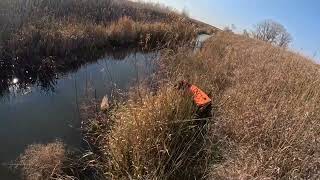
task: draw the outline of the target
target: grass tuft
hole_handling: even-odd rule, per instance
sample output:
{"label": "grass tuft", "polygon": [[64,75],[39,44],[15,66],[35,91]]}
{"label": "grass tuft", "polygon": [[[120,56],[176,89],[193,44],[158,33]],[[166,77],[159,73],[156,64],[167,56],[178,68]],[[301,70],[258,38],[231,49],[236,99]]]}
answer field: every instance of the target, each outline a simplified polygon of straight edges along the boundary
{"label": "grass tuft", "polygon": [[63,163],[66,157],[65,145],[59,141],[58,141],[44,145],[37,144],[29,145],[25,151],[18,159],[18,163],[21,168],[22,172],[24,178],[31,180],[50,179],[59,177],[62,173]]}
{"label": "grass tuft", "polygon": [[[95,144],[101,154],[104,154],[105,164],[105,174],[109,175],[105,178],[120,179],[191,179],[202,177],[204,173],[207,150],[206,148],[208,125],[194,120],[195,107],[189,96],[170,86],[160,89],[155,95],[148,90],[144,90],[140,89],[138,93],[132,93],[124,104],[120,104],[117,108],[110,112],[110,117],[91,119],[87,127],[87,132],[92,133],[89,137]],[[106,130],[105,124],[111,125],[110,129]],[[139,94],[145,94],[141,98]]]}

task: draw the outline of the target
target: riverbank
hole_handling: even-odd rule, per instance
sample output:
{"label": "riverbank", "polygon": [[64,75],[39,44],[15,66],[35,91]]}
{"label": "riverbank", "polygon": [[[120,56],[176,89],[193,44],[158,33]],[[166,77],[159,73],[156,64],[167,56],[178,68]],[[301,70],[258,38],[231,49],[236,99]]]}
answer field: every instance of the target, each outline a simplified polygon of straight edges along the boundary
{"label": "riverbank", "polygon": [[153,51],[165,48],[171,48],[188,45],[192,46],[194,40],[199,32],[207,31],[212,33],[215,29],[213,27],[194,21],[183,15],[160,5],[127,1],[100,0],[88,1],[71,0],[67,1],[56,1],[52,0],[46,1],[34,0],[25,2],[16,0],[10,1],[0,1],[2,9],[0,15],[0,23],[1,27],[0,32],[0,71],[2,72],[0,82],[0,96],[5,95],[13,84],[13,79],[21,79],[18,83],[20,87],[26,87],[30,84],[40,83],[37,79],[48,79],[53,78],[59,73],[74,69],[86,63],[102,57],[105,52],[112,51],[116,49],[125,49],[132,48],[144,51]]}
{"label": "riverbank", "polygon": [[[142,104],[133,105],[140,101],[132,99],[124,108],[120,108],[115,113],[115,124],[109,134],[103,134],[107,141],[101,141],[108,149],[114,162],[111,167],[116,167],[112,173],[124,172],[115,177],[127,177],[127,171],[132,178],[147,177],[154,175],[158,178],[178,178],[182,177],[192,179],[199,174],[193,172],[191,168],[195,168],[200,175],[215,178],[239,178],[244,176],[248,178],[317,178],[320,169],[317,165],[319,154],[319,143],[316,143],[319,138],[319,87],[315,83],[319,78],[319,67],[308,59],[282,49],[274,47],[262,42],[226,33],[222,33],[209,40],[201,53],[194,55],[183,52],[170,54],[164,58],[163,67],[170,82],[162,85],[165,89],[160,88],[156,96],[142,98]],[[193,111],[186,98],[171,88],[177,79],[186,79],[192,83],[196,84],[204,90],[213,94],[214,110],[214,118],[208,125],[208,131],[197,129],[198,133],[202,132],[201,139],[211,141],[203,141],[197,140],[200,144],[191,144],[193,136],[180,133],[184,128],[170,125],[171,122],[191,118]],[[196,159],[200,161],[200,166],[192,161]],[[192,150],[196,150],[198,156],[192,155]],[[182,141],[183,137],[188,137],[188,142]],[[190,124],[183,124],[190,128]],[[188,133],[194,132],[189,129]]]}
{"label": "riverbank", "polygon": [[[315,178],[319,176],[319,168],[318,164],[319,156],[319,114],[319,87],[316,83],[320,77],[319,66],[309,60],[294,53],[283,50],[262,42],[227,33],[219,33],[207,42],[203,50],[195,55],[182,50],[179,52],[165,55],[162,60],[163,71],[166,75],[167,79],[155,95],[147,94],[142,99],[136,98],[130,98],[127,104],[121,107],[111,114],[115,123],[109,133],[101,133],[104,140],[98,140],[99,146],[109,149],[100,149],[111,157],[111,168],[109,172],[117,178],[125,177],[142,178],[151,177],[155,179],[176,179],[180,178],[191,179],[202,177],[209,177],[214,179],[263,178]],[[207,126],[207,132],[202,129],[192,129],[192,125],[181,122],[172,126],[173,122],[192,118],[194,111],[187,97],[180,94],[172,87],[178,79],[185,79],[213,95],[214,117]],[[191,133],[201,133],[201,138],[196,140],[199,144],[192,143],[196,135]],[[188,131],[184,132],[187,126]]]}
{"label": "riverbank", "polygon": [[169,47],[173,47],[173,45],[189,43],[197,36],[196,29],[182,19],[171,24],[159,22],[153,23],[138,22],[134,21],[129,17],[123,17],[109,25],[97,25],[89,22],[83,23],[74,22],[70,21],[66,22],[56,22],[38,25],[36,24],[30,24],[26,25],[17,33],[12,35],[11,39],[7,41],[3,48],[3,57],[9,57],[17,60],[21,59],[26,60],[36,57],[42,58],[47,57],[52,57],[56,58],[72,56],[80,51],[90,51],[96,49],[130,48],[131,47],[140,48],[145,50],[158,49]]}
{"label": "riverbank", "polygon": [[35,0],[24,2],[16,0],[10,1],[4,0],[1,4],[2,9],[0,15],[1,59],[8,61],[12,60],[23,59],[27,60],[36,57],[63,57],[74,54],[78,51],[89,50],[97,48],[134,47],[141,47],[145,49],[151,49],[165,47],[178,43],[182,44],[186,43],[195,38],[198,32],[208,31],[212,33],[217,28],[195,21],[180,13],[163,6],[155,4],[126,1],[103,0],[85,1],[74,0],[64,1],[57,1],[51,0],[47,1]]}
{"label": "riverbank", "polygon": [[[21,90],[19,86],[13,86],[10,90],[10,94],[5,95],[0,101],[0,124],[1,128],[0,133],[0,143],[7,148],[0,150],[0,175],[1,179],[12,180],[22,179],[19,171],[11,171],[6,164],[11,164],[30,144],[39,143],[45,144],[53,142],[57,139],[61,140],[67,149],[76,152],[85,152],[88,148],[87,143],[82,140],[83,135],[80,129],[82,117],[80,115],[82,111],[81,106],[87,99],[100,101],[106,94],[110,97],[115,96],[118,91],[124,93],[128,91],[130,87],[153,74],[156,69],[155,62],[158,58],[157,54],[153,52],[149,53],[130,51],[121,51],[114,54],[108,54],[102,58],[86,64],[71,71],[67,71],[56,78],[55,76],[51,79],[41,79],[41,84],[29,84],[25,90]],[[18,80],[23,82],[23,79]]]}
{"label": "riverbank", "polygon": [[[125,1],[95,0],[91,1],[33,0],[25,4],[15,4],[21,1],[0,1],[14,7],[19,7],[8,12],[10,18],[0,18],[2,23],[14,18],[1,33],[1,63],[1,72],[11,72],[16,65],[24,66],[50,76],[52,69],[64,69],[79,62],[79,52],[90,52],[96,55],[105,48],[126,47],[131,46],[146,50],[162,50],[156,74],[152,74],[151,85],[142,82],[137,74],[136,84],[125,94],[114,88],[108,95],[118,97],[112,99],[109,110],[102,112],[98,109],[100,100],[95,97],[89,100],[80,108],[68,109],[73,99],[78,103],[77,78],[63,84],[74,84],[67,106],[59,106],[59,111],[52,111],[53,116],[42,115],[43,119],[51,119],[52,130],[56,123],[54,115],[66,111],[76,111],[81,114],[84,139],[89,146],[84,152],[74,153],[61,141],[40,145],[29,145],[16,163],[25,179],[137,179],[318,179],[320,175],[319,157],[320,111],[320,86],[318,82],[320,78],[319,65],[300,55],[271,45],[267,43],[226,32],[219,32],[209,39],[200,50],[194,51],[194,39],[200,28],[182,15],[162,7]],[[196,109],[190,96],[176,89],[175,86],[178,80],[185,80],[197,86],[213,97],[213,117],[200,122],[195,117]],[[139,71],[130,71],[139,65],[123,63],[118,70],[112,65],[113,70],[132,76]],[[105,67],[93,68],[93,72],[104,72],[111,75],[108,65],[104,60]],[[52,99],[33,104],[37,111],[46,104],[50,108]],[[9,87],[14,77],[11,73],[0,82]],[[85,78],[80,83],[87,83],[87,69],[84,69]],[[21,72],[30,73],[29,69],[21,68]],[[113,80],[108,81],[109,85],[113,85]],[[19,123],[12,123],[13,128]],[[67,100],[65,95],[60,99]],[[60,121],[66,121],[64,116]],[[39,125],[44,120],[38,120]]]}
{"label": "riverbank", "polygon": [[[156,91],[140,87],[132,90],[127,100],[116,104],[113,109],[106,113],[96,113],[90,110],[82,111],[85,115],[85,129],[87,133],[87,139],[95,148],[91,155],[97,155],[99,159],[94,159],[93,167],[102,174],[102,179],[180,179],[209,178],[218,179],[260,178],[297,178],[316,179],[319,175],[319,131],[320,127],[319,92],[320,86],[316,83],[320,77],[319,66],[308,59],[296,54],[260,41],[228,33],[222,32],[217,34],[206,42],[202,50],[195,54],[189,49],[163,52],[160,64],[160,80]],[[195,121],[185,121],[193,118],[195,110],[190,97],[176,90],[173,85],[180,79],[184,79],[198,86],[206,92],[213,95],[213,118],[202,126],[198,126]]]}

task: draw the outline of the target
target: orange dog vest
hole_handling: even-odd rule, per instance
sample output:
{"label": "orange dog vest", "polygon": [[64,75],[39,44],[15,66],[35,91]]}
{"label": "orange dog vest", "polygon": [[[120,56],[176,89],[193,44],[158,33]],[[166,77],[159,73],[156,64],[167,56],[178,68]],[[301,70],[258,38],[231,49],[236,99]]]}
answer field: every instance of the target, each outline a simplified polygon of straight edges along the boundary
{"label": "orange dog vest", "polygon": [[189,88],[189,90],[193,95],[193,99],[197,106],[201,107],[206,105],[212,101],[205,92],[204,92],[196,86],[195,85],[191,85]]}

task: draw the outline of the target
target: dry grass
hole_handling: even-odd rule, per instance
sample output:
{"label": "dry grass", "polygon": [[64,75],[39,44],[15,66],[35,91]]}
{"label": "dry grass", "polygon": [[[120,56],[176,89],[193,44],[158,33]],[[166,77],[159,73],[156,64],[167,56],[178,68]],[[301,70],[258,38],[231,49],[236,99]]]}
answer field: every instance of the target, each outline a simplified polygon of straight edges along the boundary
{"label": "dry grass", "polygon": [[0,56],[9,61],[15,58],[26,59],[30,59],[36,56],[43,58],[51,56],[56,57],[67,56],[85,50],[89,52],[93,49],[119,47],[137,46],[144,45],[143,47],[154,48],[158,46],[161,48],[169,44],[176,44],[178,40],[183,43],[195,37],[196,33],[196,29],[195,23],[170,9],[156,4],[147,4],[127,1],[99,0],[88,1],[74,0],[51,0],[45,1],[41,0],[21,1],[17,0],[9,1],[5,0],[0,2],[2,8],[0,11],[0,36],[1,40],[0,49]]}
{"label": "dry grass", "polygon": [[45,145],[36,144],[28,146],[28,147],[18,160],[18,163],[22,170],[23,177],[29,180],[51,179],[60,177],[62,173],[63,163],[66,157],[65,145],[61,142],[58,141],[56,142]]}
{"label": "dry grass", "polygon": [[214,98],[215,116],[215,124],[210,134],[222,141],[221,151],[224,159],[221,163],[213,163],[211,172],[209,177],[214,179],[317,179],[320,175],[320,125],[319,121],[320,113],[320,86],[319,82],[320,76],[320,70],[318,65],[300,55],[277,48],[263,42],[258,41],[227,33],[219,33],[207,42],[204,49],[192,61],[182,55],[174,57],[165,65],[174,65],[169,71],[169,77],[174,77],[179,74],[197,84],[201,84],[205,88],[212,92]]}
{"label": "dry grass", "polygon": [[132,18],[136,21],[143,21],[154,22],[165,21],[169,22],[181,15],[166,7],[160,5],[149,3],[141,3],[124,0],[92,0],[88,1],[76,0],[32,0],[28,1],[14,0],[2,0],[0,3],[1,7],[0,12],[0,23],[14,27],[19,27],[21,24],[41,20],[47,20],[49,21],[53,19],[64,20],[75,19],[80,22],[83,21],[90,21],[96,23],[101,23],[106,24],[125,16],[128,16]]}
{"label": "dry grass", "polygon": [[[211,179],[318,179],[320,175],[320,125],[319,121],[320,113],[319,104],[320,100],[319,91],[320,68],[312,61],[297,54],[275,47],[263,42],[228,33],[221,32],[207,42],[203,50],[195,55],[185,51],[165,53],[161,62],[162,71],[167,83],[174,82],[178,79],[186,79],[191,82],[198,85],[207,92],[212,92],[214,104],[214,117],[209,125],[209,133],[203,134],[211,141],[205,141],[205,146],[191,145],[205,151],[210,158],[201,161],[201,165],[192,165],[202,172],[199,177]],[[135,103],[125,108],[120,108],[117,112],[114,120],[116,124],[107,137],[107,144],[112,148],[105,151],[111,152],[112,161],[116,168],[114,172],[122,172],[119,176],[127,174],[134,178],[144,178],[143,173],[152,174],[157,176],[147,176],[155,179],[170,178],[191,178],[195,176],[195,172],[187,168],[191,166],[182,163],[180,169],[187,169],[187,176],[181,171],[176,171],[175,176],[165,176],[171,171],[160,171],[164,173],[156,174],[155,167],[164,167],[160,164],[152,165],[152,157],[160,157],[149,153],[160,154],[168,149],[161,149],[161,144],[166,144],[166,138],[161,138],[161,134],[168,135],[167,126],[163,126],[167,121],[166,115],[170,112],[173,121],[180,118],[191,118],[189,117],[176,117],[180,111],[169,111],[171,104],[175,104],[177,97],[182,97],[167,90],[160,88],[155,96],[151,96],[151,102],[143,98],[143,104]],[[183,113],[187,108],[178,103],[173,107],[180,108]],[[184,158],[190,159],[182,152],[179,148],[179,152]],[[155,145],[154,151],[144,151]],[[188,143],[181,141],[183,147],[188,147]],[[178,133],[176,137],[184,137],[184,134]],[[155,105],[156,111],[152,110],[151,103]],[[150,120],[157,123],[150,127]],[[212,165],[208,171],[206,162]],[[161,158],[154,162],[162,163]],[[157,132],[153,127],[160,127]],[[159,145],[155,144],[160,140]],[[173,95],[174,99],[170,99]]]}
{"label": "dry grass", "polygon": [[[147,89],[134,91],[139,93],[130,95],[127,103],[119,104],[107,114],[100,114],[94,117],[89,117],[87,127],[89,139],[98,149],[96,153],[100,156],[99,162],[95,165],[103,172],[104,178],[119,179],[190,179],[198,178],[219,179],[319,179],[320,173],[320,82],[320,67],[308,59],[296,54],[260,41],[224,32],[220,32],[208,41],[200,52],[194,54],[188,49],[164,53],[161,63],[161,76],[164,80],[155,94]],[[168,26],[159,22],[152,24],[145,24],[141,26],[142,22],[133,22],[127,18],[123,18],[116,24],[100,26],[104,35],[131,40],[142,37],[147,43],[151,38],[148,34],[160,34],[153,37],[171,37],[180,26]],[[197,85],[205,91],[213,94],[214,119],[203,127],[193,121],[189,122],[180,122],[180,120],[193,119],[194,107],[189,97],[175,90],[172,85],[179,79],[185,79]],[[75,34],[82,35],[82,31],[68,33],[69,31],[61,33],[66,35]],[[165,29],[166,36],[162,36],[160,29]],[[149,42],[159,42],[158,38]]]}
{"label": "dry grass", "polygon": [[122,17],[118,22],[111,24],[111,26],[107,28],[109,38],[112,43],[112,45],[121,46],[133,44],[137,47],[141,46],[145,49],[152,49],[159,48],[172,47],[182,44],[192,44],[192,42],[196,37],[196,31],[195,27],[184,19],[177,20],[171,24],[161,22],[151,23],[134,22],[129,17]]}
{"label": "dry grass", "polygon": [[309,179],[319,177],[320,173],[319,159],[320,137],[319,109],[320,96],[319,85],[320,71],[317,65],[304,57],[264,43],[228,34],[223,34],[218,36],[216,40],[210,41],[204,52],[205,58],[214,63],[218,61],[223,62],[228,61],[229,67],[223,70],[228,74],[227,79],[229,86],[217,100],[218,113],[217,124],[223,135],[227,136],[230,152],[225,154],[226,161],[214,167],[213,172],[213,177],[232,178],[305,178]]}
{"label": "dry grass", "polygon": [[137,3],[124,0],[120,1],[110,0],[92,0],[88,1],[76,0],[32,0],[28,1],[14,0],[2,0],[0,3],[0,45],[11,37],[11,35],[19,31],[22,27],[27,26],[31,23],[41,25],[43,30],[52,23],[66,22],[67,25],[69,21],[76,22],[82,24],[89,22],[93,24],[107,25],[125,16],[129,17],[135,21],[148,22],[148,23],[159,22],[170,22],[181,17],[182,16],[170,9],[156,4],[146,3]]}
{"label": "dry grass", "polygon": [[[155,23],[151,24],[147,23],[136,22],[126,16],[107,26],[101,25],[95,25],[88,22],[84,24],[73,22],[66,23],[64,22],[48,24],[44,27],[34,24],[30,24],[24,27],[9,40],[5,47],[6,54],[10,57],[19,58],[23,60],[35,57],[64,57],[73,55],[82,50],[89,51],[89,52],[95,49],[118,47],[141,47],[147,50],[157,48],[172,47],[178,44],[186,43],[190,44],[196,36],[196,32],[195,29],[187,24],[182,20],[173,25],[162,23]],[[176,33],[179,28],[179,33]]]}
{"label": "dry grass", "polygon": [[15,169],[21,170],[22,176],[23,179],[32,180],[62,180],[95,179],[102,179],[103,175],[98,162],[99,157],[90,151],[84,152],[79,152],[75,150],[70,150],[62,141],[56,141],[51,143],[45,144],[37,144],[29,145],[26,149],[24,153],[16,160]]}
{"label": "dry grass", "polygon": [[[190,98],[185,94],[176,90],[170,84],[165,88],[161,88],[155,95],[148,90],[134,90],[126,102],[118,105],[108,116],[102,115],[92,118],[88,121],[87,130],[89,136],[104,157],[103,163],[105,168],[106,179],[192,179],[202,177],[204,172],[208,153],[206,149],[208,126],[204,123],[193,121],[184,121],[194,118],[195,108]],[[139,94],[143,94],[142,98]]]}
{"label": "dry grass", "polygon": [[[320,125],[319,121],[320,113],[320,86],[318,82],[320,78],[320,70],[318,65],[299,55],[263,42],[224,32],[220,32],[208,41],[200,52],[192,53],[190,49],[163,52],[159,76],[163,78],[156,93],[145,88],[132,91],[127,101],[118,104],[106,114],[99,113],[94,116],[87,116],[86,126],[88,138],[97,149],[96,153],[100,158],[95,165],[106,179],[198,179],[202,178],[213,179],[318,179],[320,175]],[[185,79],[197,85],[205,91],[210,92],[213,96],[214,117],[211,121],[203,126],[195,121],[185,122],[180,120],[193,119],[195,110],[189,96],[174,89],[172,84],[179,79]]]}
{"label": "dry grass", "polygon": [[22,58],[29,58],[37,56],[43,57],[55,56],[62,57],[70,55],[70,53],[76,50],[80,50],[87,47],[100,47],[105,45],[106,38],[106,34],[105,30],[102,26],[98,26],[79,24],[51,24],[50,27],[46,27],[44,30],[33,25],[29,25],[25,27],[11,38],[6,46],[7,52],[10,56]]}

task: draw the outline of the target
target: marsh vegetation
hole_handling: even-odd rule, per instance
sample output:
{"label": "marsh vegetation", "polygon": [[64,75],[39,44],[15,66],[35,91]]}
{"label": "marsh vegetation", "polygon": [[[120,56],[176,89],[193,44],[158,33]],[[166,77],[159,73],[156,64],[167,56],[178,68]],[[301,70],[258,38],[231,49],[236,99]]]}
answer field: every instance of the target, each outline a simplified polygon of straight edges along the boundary
{"label": "marsh vegetation", "polygon": [[[320,107],[319,66],[307,58],[281,47],[274,46],[276,41],[270,43],[229,32],[218,32],[206,41],[200,50],[194,51],[194,38],[200,30],[199,25],[185,17],[167,8],[125,1],[109,1],[105,0],[85,1],[74,0],[64,1],[34,1],[25,4],[30,8],[35,8],[39,11],[28,11],[24,8],[18,10],[28,15],[16,17],[17,21],[6,27],[11,29],[9,34],[4,30],[2,36],[5,40],[1,46],[4,62],[23,62],[31,57],[38,56],[41,61],[30,60],[31,67],[43,67],[44,60],[49,58],[54,67],[59,67],[79,60],[64,61],[62,57],[77,57],[78,52],[93,52],[105,48],[126,47],[139,47],[144,50],[161,50],[160,58],[157,62],[157,70],[152,76],[152,80],[139,81],[126,93],[116,92],[118,97],[113,99],[108,110],[104,112],[97,110],[100,100],[91,97],[82,105],[81,112],[84,139],[91,146],[85,152],[72,156],[73,160],[65,153],[69,150],[60,141],[50,144],[29,146],[18,161],[26,179],[31,174],[38,174],[40,179],[80,179],[85,176],[92,179],[318,179],[320,170],[319,161]],[[178,90],[174,85],[180,80],[185,80],[198,86],[213,97],[212,117],[199,120],[195,115],[196,111],[194,103],[188,94]],[[13,4],[3,1],[10,7],[21,7],[21,2],[15,0]],[[77,166],[63,166],[70,162],[76,162]],[[56,153],[48,153],[51,148],[57,148]],[[50,165],[39,166],[35,161]]]}
{"label": "marsh vegetation", "polygon": [[[154,4],[138,3],[127,1],[99,0],[90,1],[72,0],[63,1],[49,0],[36,0],[26,1],[16,0],[10,1],[6,0],[0,2],[1,11],[0,14],[0,23],[1,27],[0,32],[0,68],[1,72],[0,89],[2,95],[12,84],[13,79],[19,77],[21,83],[27,76],[27,82],[39,82],[38,79],[48,79],[57,73],[72,69],[88,62],[93,61],[103,56],[106,51],[113,51],[116,49],[133,48],[145,51],[152,51],[168,47],[175,47],[179,45],[191,44],[200,29],[201,25],[195,23],[188,18],[166,7]],[[28,74],[38,74],[30,80]]]}

